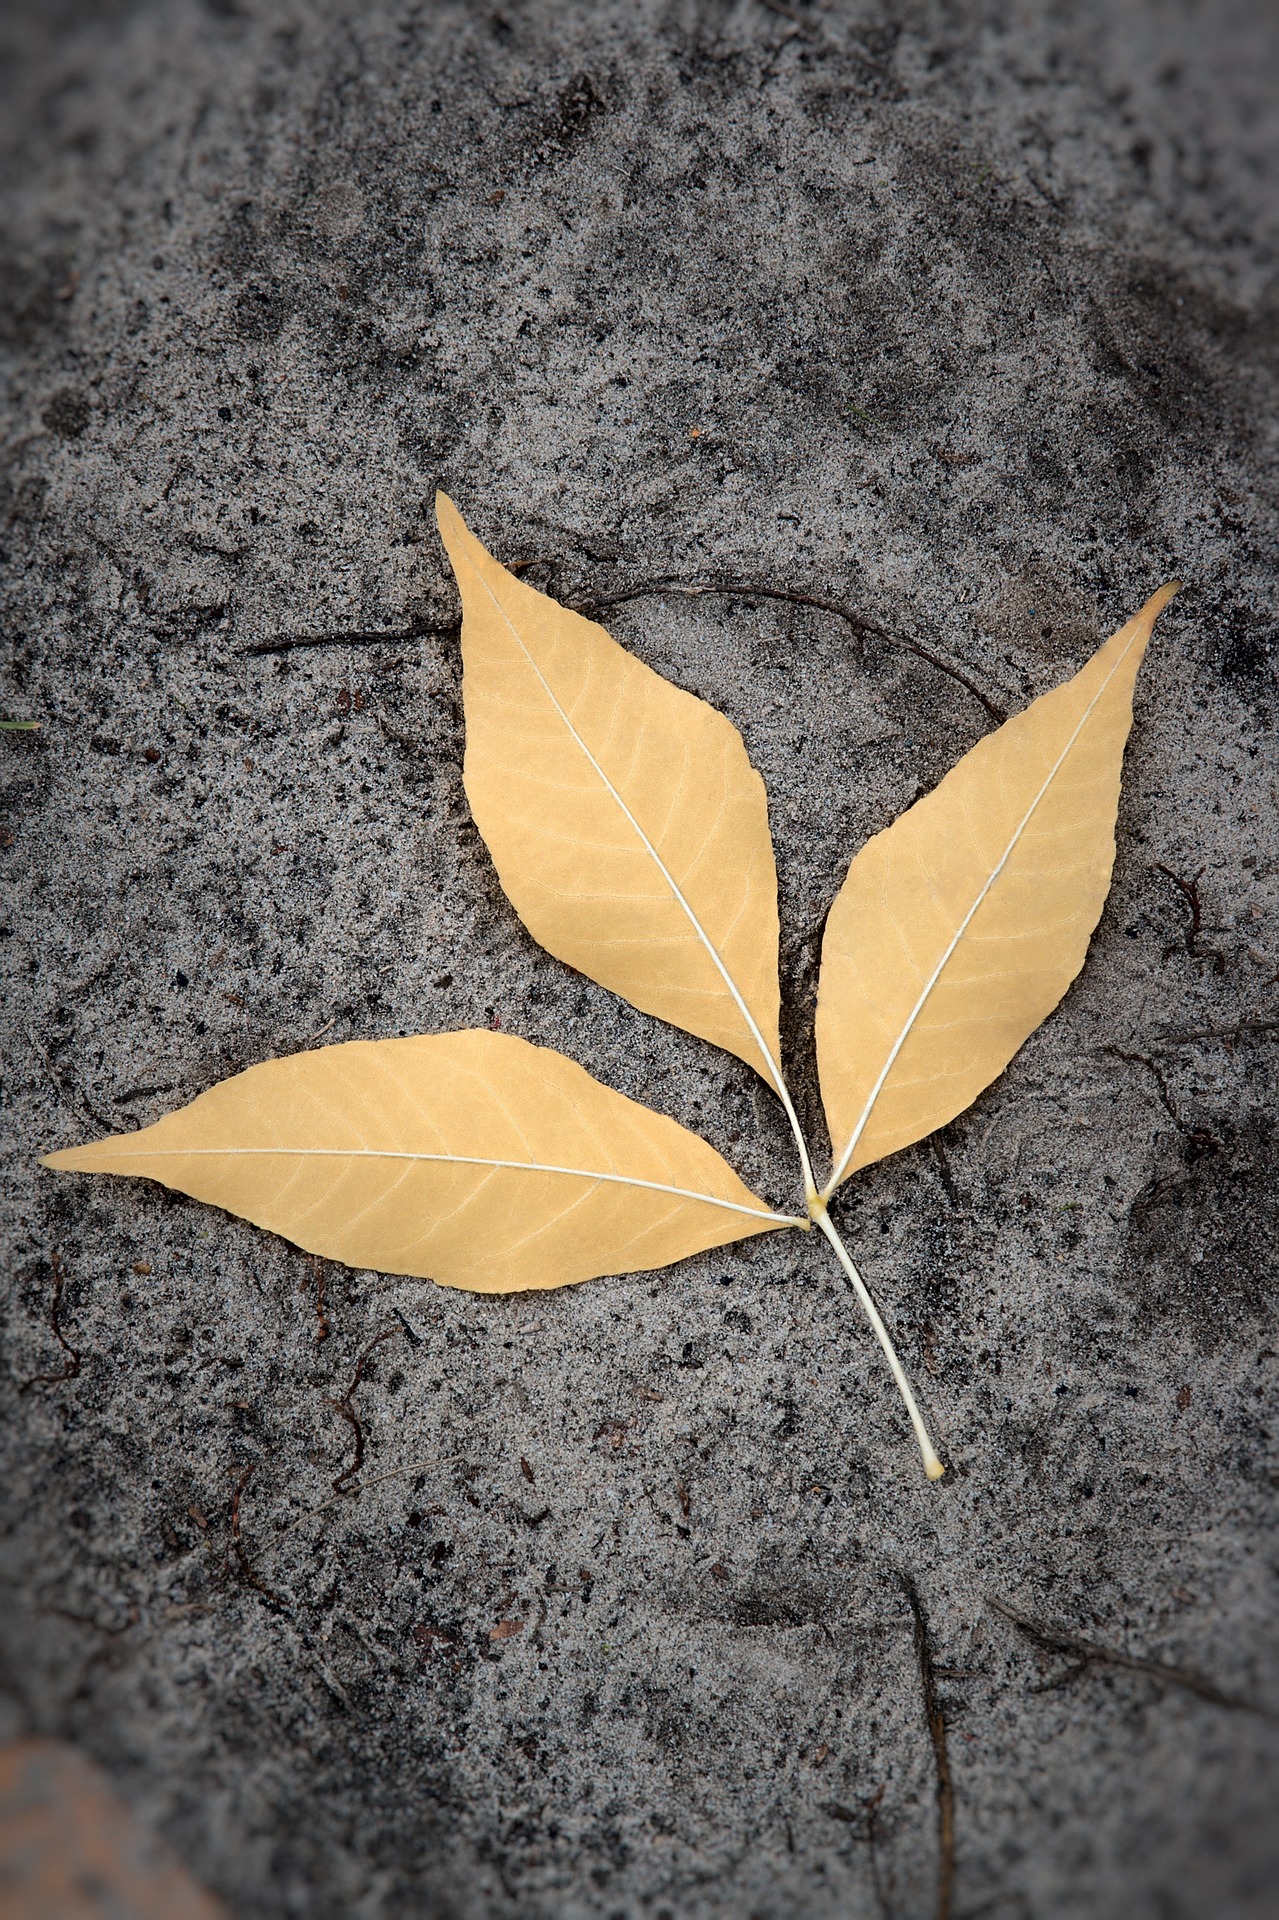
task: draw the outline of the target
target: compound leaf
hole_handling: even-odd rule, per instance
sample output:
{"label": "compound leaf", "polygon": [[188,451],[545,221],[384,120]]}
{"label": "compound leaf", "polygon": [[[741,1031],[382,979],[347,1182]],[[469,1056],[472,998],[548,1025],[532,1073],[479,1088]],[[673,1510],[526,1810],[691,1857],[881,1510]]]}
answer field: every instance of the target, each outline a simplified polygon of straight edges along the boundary
{"label": "compound leaf", "polygon": [[563,1055],[507,1035],[474,1030],[415,1038],[352,1042],[266,1062],[229,1079],[148,1128],[48,1156],[44,1164],[58,1169],[146,1176],[268,1228],[310,1252],[360,1267],[422,1277],[484,1293],[549,1288],[609,1273],[642,1271],[795,1221],[772,1212],[746,1188],[713,1147],[675,1122],[604,1086]]}
{"label": "compound leaf", "polygon": [[854,1171],[924,1137],[960,1113],[992,1082],[1061,998],[1080,969],[1110,885],[1122,757],[1131,724],[1133,684],[1156,618],[1178,589],[1165,586],[1077,674],[979,742],[938,786],[858,853],[830,912],[824,939],[816,1025],[820,1080],[836,1166],[827,1193]]}

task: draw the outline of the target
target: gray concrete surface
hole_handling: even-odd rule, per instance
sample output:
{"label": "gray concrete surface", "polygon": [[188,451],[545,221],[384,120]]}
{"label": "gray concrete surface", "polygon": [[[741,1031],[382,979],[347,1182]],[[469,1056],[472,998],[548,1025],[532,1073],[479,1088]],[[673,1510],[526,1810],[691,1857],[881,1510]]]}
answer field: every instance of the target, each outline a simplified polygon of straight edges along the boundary
{"label": "gray concrete surface", "polygon": [[[955,1914],[1152,1920],[1273,1913],[1276,1673],[1274,1544],[1276,837],[1274,538],[1276,15],[1257,4],[839,0],[817,5],[296,0],[51,1],[2,15],[5,710],[42,730],[0,736],[5,792],[4,1726],[78,1741],[237,1915],[829,1920],[938,1910],[938,1784],[906,1581],[915,1582],[954,1783]],[[1113,894],[1081,982],[998,1084],[939,1138],[860,1177],[841,1216],[900,1337],[953,1471],[928,1487],[886,1373],[820,1244],[762,1240],[650,1277],[499,1301],[324,1269],[324,1340],[311,1263],[285,1244],[151,1186],[40,1173],[36,1151],[150,1119],[241,1066],[308,1043],[502,1021],[701,1129],[769,1196],[796,1198],[781,1117],[743,1066],[622,1006],[536,950],[503,900],[462,798],[455,604],[427,507],[442,483],[498,554],[581,602],[654,583],[744,582],[832,596],[946,659],[1005,709],[1058,681],[1166,576],[1188,581],[1143,670]],[[849,856],[992,723],[957,680],[814,609],[755,598],[636,598],[610,616],[619,638],[734,717],[769,784],[782,880],[789,1052],[803,1108],[821,1138],[810,1037],[820,926]],[[991,1598],[1062,1634],[1204,1677],[1232,1706],[1169,1677],[1037,1647]],[[356,1439],[340,1401],[370,1340],[389,1326],[352,1398],[367,1447],[359,1491],[333,1496]],[[263,643],[339,630],[393,638],[262,654]],[[1201,927],[1167,870],[1198,886]]]}

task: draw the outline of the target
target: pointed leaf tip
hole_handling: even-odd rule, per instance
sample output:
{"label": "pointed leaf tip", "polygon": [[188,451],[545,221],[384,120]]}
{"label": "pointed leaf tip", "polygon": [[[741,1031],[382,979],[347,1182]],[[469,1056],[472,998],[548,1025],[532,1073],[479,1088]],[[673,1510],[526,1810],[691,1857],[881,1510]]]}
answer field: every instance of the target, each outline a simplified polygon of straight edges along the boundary
{"label": "pointed leaf tip", "polygon": [[993,1081],[1062,997],[1079,971],[1110,886],[1122,758],[1131,723],[1134,681],[1155,621],[1180,586],[1170,581],[1071,678],[980,741],[933,790],[858,853],[827,919],[816,1022],[819,1069],[835,1164],[827,1195],[850,1173],[927,1136],[963,1111]]}
{"label": "pointed leaf tip", "polygon": [[451,506],[439,508],[441,536],[455,567],[462,600],[466,795],[505,892],[527,927],[548,951],[641,1008],[732,1051],[755,1068],[786,1099],[780,1071],[777,886],[765,790],[735,726],[710,705],[667,681],[615,642],[604,629],[519,580],[492,557]]}
{"label": "pointed leaf tip", "polygon": [[106,1141],[89,1143],[80,1147],[58,1150],[40,1157],[38,1163],[42,1168],[63,1171],[97,1171],[93,1157]]}
{"label": "pointed leaf tip", "polygon": [[151,1127],[45,1157],[55,1170],[143,1176],[223,1208],[328,1259],[486,1292],[555,1287],[603,1274],[652,1270],[697,1252],[798,1222],[771,1211],[701,1137],[601,1084],[565,1056],[506,1035],[481,1030],[408,1039],[347,1043],[263,1063],[222,1083]]}
{"label": "pointed leaf tip", "polygon": [[1160,587],[1150,596],[1137,617],[1141,621],[1149,620],[1151,625],[1179,593],[1183,590],[1184,584],[1180,579],[1172,579]]}

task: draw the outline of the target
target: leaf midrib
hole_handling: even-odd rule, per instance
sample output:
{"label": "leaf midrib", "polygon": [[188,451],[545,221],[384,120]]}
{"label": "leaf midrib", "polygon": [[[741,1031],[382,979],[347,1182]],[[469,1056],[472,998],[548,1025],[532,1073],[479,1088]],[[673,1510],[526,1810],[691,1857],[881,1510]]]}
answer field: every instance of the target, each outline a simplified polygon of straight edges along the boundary
{"label": "leaf midrib", "polygon": [[142,1148],[118,1157],[137,1159],[258,1156],[362,1158],[472,1166],[529,1173],[557,1175],[662,1193],[780,1224],[807,1227],[807,1221],[760,1207],[749,1207],[733,1201],[663,1183],[615,1173],[533,1162],[454,1154],[439,1154],[388,1149],[229,1145],[224,1147]]}
{"label": "leaf midrib", "polygon": [[474,569],[476,577],[533,671],[564,726],[639,839],[722,978],[785,1106],[790,1107],[789,1096],[778,1065],[731,973],[669,869],[607,773],[573,723],[503,605],[479,569]]}
{"label": "leaf midrib", "polygon": [[835,1168],[822,1197],[828,1200],[842,1179],[896,1060],[919,1018],[938,981],[971,922],[1005,868],[1034,815],[1065,762],[1096,707],[1141,634],[1139,627],[1117,658],[1081,716],[1000,857],[957,928],[891,1048],[846,1147]]}

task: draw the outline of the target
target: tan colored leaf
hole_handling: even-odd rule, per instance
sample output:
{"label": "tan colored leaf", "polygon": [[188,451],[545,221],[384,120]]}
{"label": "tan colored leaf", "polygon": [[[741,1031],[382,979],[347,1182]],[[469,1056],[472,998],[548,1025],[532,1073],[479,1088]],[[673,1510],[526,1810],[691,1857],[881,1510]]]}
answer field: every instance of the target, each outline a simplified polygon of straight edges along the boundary
{"label": "tan colored leaf", "polygon": [[851,1173],[925,1136],[960,1113],[999,1073],[1062,997],[1079,970],[1110,885],[1122,755],[1131,724],[1133,683],[1157,616],[1178,589],[1165,587],[1072,678],[978,743],[928,796],[868,843],[854,860],[826,924],[816,1025],[820,1078],[836,1167],[826,1193]]}
{"label": "tan colored leaf", "polygon": [[637,1006],[728,1049],[757,1069],[785,1097],[780,1076],[777,883],[764,787],[733,724],[702,700],[672,685],[618,645],[603,629],[522,583],[497,563],[465,526],[451,501],[437,497],[439,526],[462,596],[467,795],[504,889],[529,930],[549,951]]}
{"label": "tan colored leaf", "polygon": [[489,1293],[554,1287],[600,1275],[657,1268],[702,1250],[794,1222],[766,1209],[707,1143],[669,1119],[605,1087],[564,1056],[505,1034],[467,1031],[434,1036],[343,1044],[264,1063],[227,1080],[147,1129],[48,1156],[50,1168],[147,1176],[275,1231],[313,1254]]}

